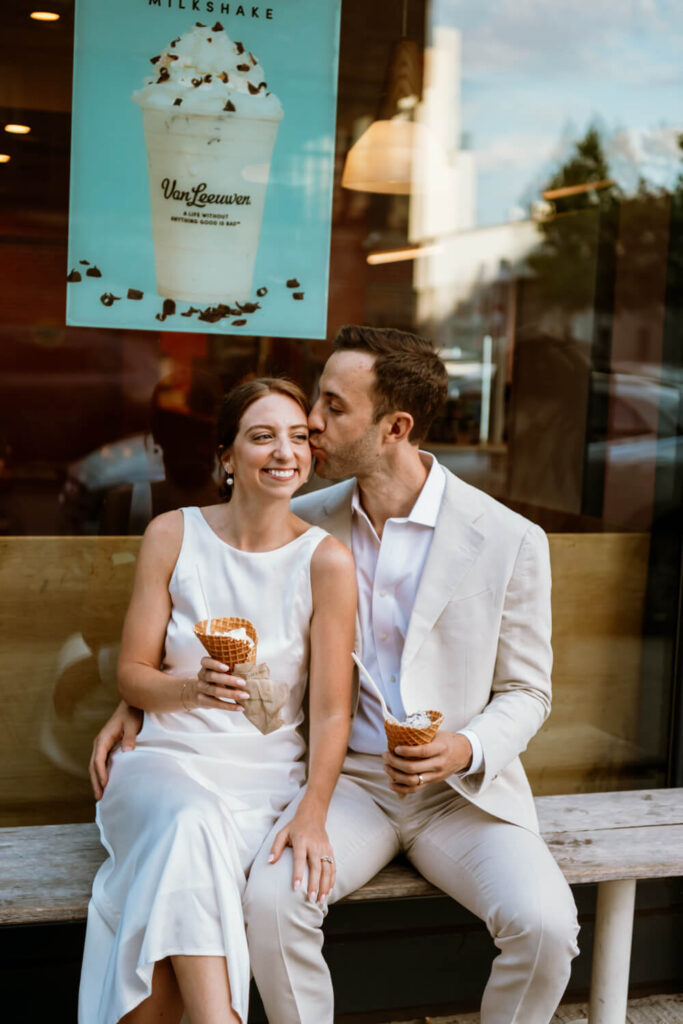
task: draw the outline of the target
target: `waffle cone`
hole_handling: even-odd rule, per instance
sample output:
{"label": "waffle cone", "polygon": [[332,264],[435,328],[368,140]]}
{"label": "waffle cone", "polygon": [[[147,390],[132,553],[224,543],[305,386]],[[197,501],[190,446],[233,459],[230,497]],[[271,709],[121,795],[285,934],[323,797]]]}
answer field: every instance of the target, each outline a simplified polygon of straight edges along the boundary
{"label": "waffle cone", "polygon": [[432,742],[443,720],[443,713],[430,709],[426,713],[430,715],[432,721],[430,726],[421,729],[417,729],[388,721],[384,722],[389,749],[393,752],[398,745],[415,746]]}
{"label": "waffle cone", "polygon": [[[201,642],[211,657],[230,667],[231,671],[236,665],[255,661],[257,652],[258,636],[256,629],[250,621],[239,617],[224,617],[203,620],[195,624],[194,633]],[[207,629],[217,632],[226,632],[244,627],[253,642],[251,646],[244,641],[224,636],[207,635]]]}

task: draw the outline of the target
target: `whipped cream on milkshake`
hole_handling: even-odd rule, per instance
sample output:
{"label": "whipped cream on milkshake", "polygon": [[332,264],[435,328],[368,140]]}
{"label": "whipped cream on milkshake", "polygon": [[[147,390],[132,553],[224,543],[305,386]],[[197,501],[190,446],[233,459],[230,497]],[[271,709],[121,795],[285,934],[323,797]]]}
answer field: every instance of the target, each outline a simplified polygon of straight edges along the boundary
{"label": "whipped cream on milkshake", "polygon": [[283,113],[279,99],[269,88],[264,70],[255,55],[240,41],[232,41],[219,21],[211,27],[197,23],[191,30],[171,41],[159,54],[151,58],[153,73],[132,96],[142,109],[147,148],[153,233],[158,293],[167,298],[196,302],[246,301],[250,298],[274,142]]}

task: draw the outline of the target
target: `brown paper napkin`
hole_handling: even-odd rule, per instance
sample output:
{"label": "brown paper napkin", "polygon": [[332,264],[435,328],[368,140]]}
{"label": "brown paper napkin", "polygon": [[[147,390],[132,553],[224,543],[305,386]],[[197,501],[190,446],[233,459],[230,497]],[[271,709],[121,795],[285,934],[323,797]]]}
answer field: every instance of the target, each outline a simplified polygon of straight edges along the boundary
{"label": "brown paper napkin", "polygon": [[284,724],[282,712],[289,695],[289,689],[286,683],[278,682],[271,679],[267,664],[244,663],[234,667],[233,674],[242,678],[245,684],[244,688],[250,694],[250,698],[243,703],[245,716],[262,734],[266,735],[276,730]]}

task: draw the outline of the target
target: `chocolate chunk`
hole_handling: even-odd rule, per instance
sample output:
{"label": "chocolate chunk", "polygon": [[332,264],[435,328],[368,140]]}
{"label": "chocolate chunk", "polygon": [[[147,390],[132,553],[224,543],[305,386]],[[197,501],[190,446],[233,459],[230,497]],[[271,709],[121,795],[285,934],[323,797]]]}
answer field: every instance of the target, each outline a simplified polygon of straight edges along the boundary
{"label": "chocolate chunk", "polygon": [[296,278],[292,278],[292,279],[287,280],[286,285],[289,288],[296,288],[300,287],[300,284]]}
{"label": "chocolate chunk", "polygon": [[132,300],[141,300],[143,297],[143,291],[137,289],[129,288],[127,292],[127,299]]}
{"label": "chocolate chunk", "polygon": [[198,318],[199,320],[204,322],[215,323],[223,318],[224,314],[215,307],[208,307],[208,308],[200,312]]}
{"label": "chocolate chunk", "polygon": [[176,44],[176,43],[180,41],[181,37],[176,37],[175,39],[171,41],[170,46],[171,48],[175,48]]}
{"label": "chocolate chunk", "polygon": [[161,313],[156,314],[156,319],[162,323],[167,317],[175,314],[176,310],[176,305],[174,300],[168,299],[164,299]]}
{"label": "chocolate chunk", "polygon": [[202,23],[198,22],[196,22],[195,27],[206,27],[206,25]]}
{"label": "chocolate chunk", "polygon": [[167,59],[169,60],[174,60],[172,61],[179,60],[178,55],[172,54],[167,54]]}
{"label": "chocolate chunk", "polygon": [[229,77],[227,73],[228,72],[222,71],[224,72],[219,73],[217,77],[223,82],[226,83],[229,81]]}
{"label": "chocolate chunk", "polygon": [[232,321],[232,325],[235,326],[242,326],[246,324],[248,320],[244,319],[237,319]]}
{"label": "chocolate chunk", "polygon": [[293,299],[298,300],[303,300],[304,298],[304,292],[293,292],[292,295]]}
{"label": "chocolate chunk", "polygon": [[266,295],[268,291],[269,290],[265,287],[260,287],[257,291],[256,293],[258,297],[262,297]]}
{"label": "chocolate chunk", "polygon": [[225,30],[224,29],[221,23],[217,21],[213,27],[212,26],[212,31],[216,32],[221,31]]}
{"label": "chocolate chunk", "polygon": [[208,83],[212,81],[212,76],[211,74],[207,74],[203,77],[203,81]]}
{"label": "chocolate chunk", "polygon": [[200,78],[193,78],[191,81],[192,85],[196,88],[200,86],[202,83],[202,79]]}
{"label": "chocolate chunk", "polygon": [[221,303],[214,306],[210,306],[199,312],[198,320],[206,322],[215,323],[228,316],[233,316],[237,315],[239,311]]}
{"label": "chocolate chunk", "polygon": [[212,37],[207,37],[207,43],[211,43],[212,41]]}
{"label": "chocolate chunk", "polygon": [[236,108],[232,101],[228,100],[225,105],[223,109],[228,112],[235,112]]}
{"label": "chocolate chunk", "polygon": [[103,277],[102,276],[101,272],[98,267],[94,266],[89,267],[86,272],[86,276],[97,278]]}
{"label": "chocolate chunk", "polygon": [[237,65],[237,70],[243,72],[248,72],[250,69],[250,65],[247,63],[242,63]]}
{"label": "chocolate chunk", "polygon": [[238,302],[237,301],[236,305],[240,313],[245,314],[243,313],[250,314],[256,311],[261,308],[260,303],[255,303],[247,302],[243,304]]}
{"label": "chocolate chunk", "polygon": [[150,63],[155,64],[161,59],[161,55],[157,55],[152,58],[150,58]]}
{"label": "chocolate chunk", "polygon": [[170,76],[167,67],[161,67],[159,71],[159,77],[156,84],[159,84],[168,80]]}
{"label": "chocolate chunk", "polygon": [[67,283],[76,283],[82,281],[81,273],[74,269],[68,274],[67,279]]}
{"label": "chocolate chunk", "polygon": [[100,296],[100,301],[104,306],[108,307],[112,306],[114,302],[119,300],[120,296],[116,296],[111,293],[105,293]]}
{"label": "chocolate chunk", "polygon": [[258,87],[254,86],[251,82],[247,82],[248,86],[249,92],[252,95],[258,95],[258,94],[260,90],[260,86]]}
{"label": "chocolate chunk", "polygon": [[242,43],[238,41],[235,41],[234,45],[235,45],[237,55],[242,55],[245,51],[245,49]]}
{"label": "chocolate chunk", "polygon": [[182,103],[182,98],[179,97],[175,99],[173,105],[176,106],[180,106]]}
{"label": "chocolate chunk", "polygon": [[89,261],[85,260],[81,260],[78,262],[82,265],[88,266],[90,265]]}
{"label": "chocolate chunk", "polygon": [[257,59],[253,55],[250,50],[249,52],[249,57],[253,65],[256,66],[258,63]]}
{"label": "chocolate chunk", "polygon": [[200,313],[200,309],[195,307],[191,306],[188,310],[181,313],[180,315],[184,317],[190,317],[196,313]]}

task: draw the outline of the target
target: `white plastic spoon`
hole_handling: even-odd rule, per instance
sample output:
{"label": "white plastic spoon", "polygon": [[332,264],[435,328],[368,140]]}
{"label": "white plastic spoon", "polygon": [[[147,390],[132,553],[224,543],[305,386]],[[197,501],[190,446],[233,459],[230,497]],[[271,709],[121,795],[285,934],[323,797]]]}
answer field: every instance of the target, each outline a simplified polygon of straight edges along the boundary
{"label": "white plastic spoon", "polygon": [[351,655],[359,670],[376,693],[379,699],[384,718],[391,723],[399,724],[398,720],[390,713],[378,685],[354,651]]}
{"label": "white plastic spoon", "polygon": [[207,636],[212,634],[213,619],[211,617],[208,603],[202,581],[198,565],[195,565],[197,578],[205,610],[207,623],[206,632]]}

